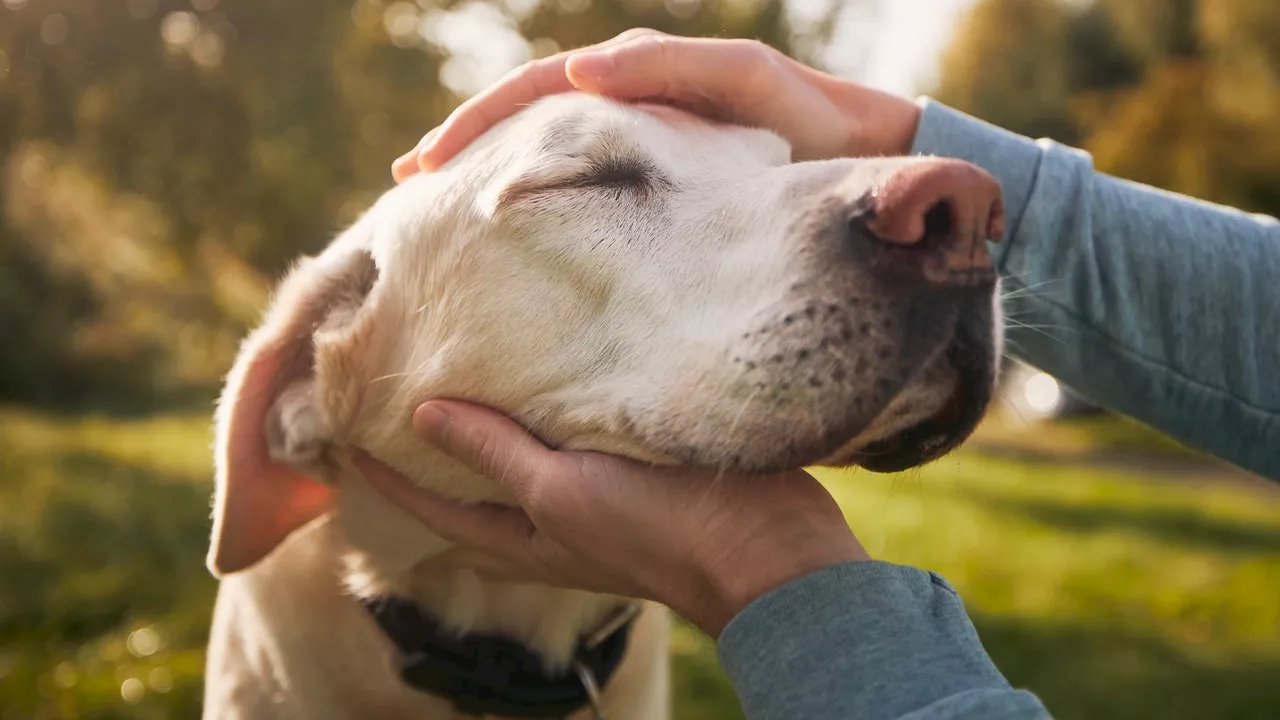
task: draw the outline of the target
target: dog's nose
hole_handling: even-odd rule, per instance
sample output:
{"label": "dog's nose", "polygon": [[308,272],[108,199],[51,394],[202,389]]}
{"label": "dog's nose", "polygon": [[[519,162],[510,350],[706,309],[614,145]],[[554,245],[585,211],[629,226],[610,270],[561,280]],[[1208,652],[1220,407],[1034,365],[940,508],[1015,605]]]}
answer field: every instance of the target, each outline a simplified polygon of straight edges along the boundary
{"label": "dog's nose", "polygon": [[991,258],[985,244],[988,239],[998,241],[1004,233],[1003,206],[999,184],[990,174],[967,162],[951,159],[930,159],[913,163],[898,170],[875,192],[866,197],[852,220],[854,233],[865,237],[867,233],[890,254],[934,284],[967,285],[994,279],[994,271]]}

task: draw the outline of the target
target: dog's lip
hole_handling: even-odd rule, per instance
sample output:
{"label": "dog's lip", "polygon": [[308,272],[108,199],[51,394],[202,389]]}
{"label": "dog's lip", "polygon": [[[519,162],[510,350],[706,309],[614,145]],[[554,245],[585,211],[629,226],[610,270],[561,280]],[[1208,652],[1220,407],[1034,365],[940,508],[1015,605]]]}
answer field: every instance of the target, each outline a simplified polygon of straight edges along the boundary
{"label": "dog's lip", "polygon": [[956,387],[947,403],[941,411],[928,419],[912,427],[871,443],[855,451],[850,462],[876,472],[897,472],[917,466],[940,455],[945,447],[957,445],[959,440],[953,440],[956,434],[951,429],[959,426],[967,393],[962,382],[957,382]]}
{"label": "dog's lip", "polygon": [[960,374],[950,398],[939,412],[918,424],[884,439],[873,442],[857,450],[849,462],[874,472],[893,473],[916,467],[943,456],[968,438],[985,414],[990,398],[993,381],[986,363],[973,361],[967,351],[967,344],[973,340],[960,331],[947,352],[949,359]]}

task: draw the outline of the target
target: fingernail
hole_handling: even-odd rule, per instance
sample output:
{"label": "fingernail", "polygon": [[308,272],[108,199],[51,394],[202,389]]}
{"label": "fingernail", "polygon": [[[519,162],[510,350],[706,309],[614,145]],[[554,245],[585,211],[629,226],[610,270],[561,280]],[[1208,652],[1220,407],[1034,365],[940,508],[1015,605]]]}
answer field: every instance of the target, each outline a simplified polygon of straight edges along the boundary
{"label": "fingernail", "polygon": [[412,172],[418,171],[427,172],[431,172],[436,169],[428,162],[429,151],[432,149],[439,134],[440,127],[436,127],[426,133],[412,151],[406,155],[414,166]]}
{"label": "fingernail", "polygon": [[443,407],[434,403],[426,403],[418,408],[414,416],[414,428],[423,439],[438,445],[443,443],[447,436],[448,430],[452,422],[452,415]]}
{"label": "fingernail", "polygon": [[392,165],[392,172],[393,178],[397,183],[401,182],[413,173],[417,168],[417,151],[416,149],[396,159]]}
{"label": "fingernail", "polygon": [[613,57],[608,53],[583,53],[585,54],[571,56],[566,63],[566,68],[569,73],[597,80],[603,79],[617,69]]}

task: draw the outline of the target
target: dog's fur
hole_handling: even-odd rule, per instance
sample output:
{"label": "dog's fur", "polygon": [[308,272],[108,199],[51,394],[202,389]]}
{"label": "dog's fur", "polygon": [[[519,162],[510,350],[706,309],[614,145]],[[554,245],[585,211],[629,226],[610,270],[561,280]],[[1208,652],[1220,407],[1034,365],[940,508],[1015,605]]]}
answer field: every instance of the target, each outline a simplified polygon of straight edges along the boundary
{"label": "dog's fur", "polygon": [[[209,651],[205,714],[212,718],[452,718],[448,703],[406,687],[396,675],[391,646],[352,596],[391,592],[411,598],[458,631],[505,631],[562,668],[582,631],[600,621],[618,599],[540,585],[492,582],[444,560],[449,545],[363,482],[350,465],[348,449],[361,447],[423,486],[462,500],[510,502],[494,485],[415,440],[409,422],[414,407],[432,396],[467,399],[505,410],[552,447],[610,452],[654,463],[759,472],[817,464],[846,464],[867,446],[940,413],[962,377],[944,353],[960,323],[978,327],[985,352],[999,344],[991,284],[940,297],[884,276],[847,240],[849,207],[911,158],[791,163],[789,145],[769,132],[715,125],[667,108],[628,106],[570,93],[541,101],[493,129],[440,172],[416,176],[391,191],[317,258],[304,260],[284,282],[262,327],[245,342],[218,412],[218,482],[210,566],[222,579]],[[649,605],[635,629],[627,659],[605,692],[610,720],[668,716],[667,619],[660,608]],[[271,465],[279,481],[262,479]]]}

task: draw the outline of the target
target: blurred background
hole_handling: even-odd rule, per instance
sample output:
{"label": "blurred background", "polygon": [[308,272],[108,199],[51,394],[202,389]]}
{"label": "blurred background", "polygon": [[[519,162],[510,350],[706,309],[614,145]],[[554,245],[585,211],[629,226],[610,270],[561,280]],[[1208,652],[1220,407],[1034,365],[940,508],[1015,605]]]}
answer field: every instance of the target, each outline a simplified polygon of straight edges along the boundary
{"label": "blurred background", "polygon": [[[1010,129],[1087,148],[1102,171],[1251,210],[1280,214],[1280,4],[1274,0],[605,0],[1,0],[0,31],[0,718],[196,718],[213,585],[203,566],[211,482],[209,442],[212,401],[239,339],[257,318],[272,282],[298,253],[316,251],[390,183],[389,164],[461,100],[524,61],[646,26],[681,34],[755,37],[831,72],[906,94],[926,93]],[[994,659],[1014,684],[1037,691],[1060,718],[1280,718],[1280,492],[1256,479],[1199,456],[1134,423],[1089,409],[1106,398],[1079,399],[1048,376],[1015,367],[1002,406],[963,451],[920,471],[892,477],[822,472],[873,555],[939,571],[958,586]],[[740,718],[707,639],[684,628],[675,645],[677,718]]]}

